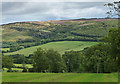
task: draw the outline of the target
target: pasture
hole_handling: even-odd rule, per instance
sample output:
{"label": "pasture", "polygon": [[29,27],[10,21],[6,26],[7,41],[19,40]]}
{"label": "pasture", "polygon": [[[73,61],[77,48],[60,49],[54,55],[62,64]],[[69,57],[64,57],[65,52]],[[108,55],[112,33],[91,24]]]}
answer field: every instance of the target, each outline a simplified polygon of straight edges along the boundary
{"label": "pasture", "polygon": [[7,51],[8,50],[9,52],[10,48],[0,48],[0,50]]}
{"label": "pasture", "polygon": [[[10,68],[13,70],[17,70],[18,72],[22,72],[23,69],[21,68]],[[24,66],[27,68],[33,68],[32,64],[25,64]],[[23,67],[23,64],[13,64],[17,67]],[[7,72],[8,69],[7,68],[3,68],[3,72]]]}
{"label": "pasture", "polygon": [[[25,64],[26,67],[28,68],[32,68],[33,67],[32,64]],[[22,67],[23,65],[24,64],[14,64],[17,68],[17,66]]]}
{"label": "pasture", "polygon": [[3,54],[7,55],[20,54],[24,54],[25,56],[29,56],[27,55],[31,54],[37,50],[37,48],[41,47],[42,48],[47,49],[51,49],[51,48],[57,51],[62,54],[66,51],[74,50],[77,51],[83,50],[84,48],[89,47],[93,45],[97,44],[97,42],[92,42],[78,41],[59,41],[57,42],[52,42],[45,44],[37,46],[32,46],[34,47],[25,48],[14,52],[6,53]]}
{"label": "pasture", "polygon": [[118,80],[118,74],[116,73],[98,73],[100,74],[94,73],[19,73],[21,72],[11,73],[3,72],[2,77],[2,81],[5,82],[117,82]]}

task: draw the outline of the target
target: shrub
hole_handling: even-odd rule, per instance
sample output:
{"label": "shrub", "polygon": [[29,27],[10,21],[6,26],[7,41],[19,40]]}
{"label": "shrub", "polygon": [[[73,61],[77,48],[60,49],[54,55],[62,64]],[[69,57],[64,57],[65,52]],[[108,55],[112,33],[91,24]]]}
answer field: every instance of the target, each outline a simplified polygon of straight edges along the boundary
{"label": "shrub", "polygon": [[14,72],[11,70],[7,70],[7,72]]}
{"label": "shrub", "polygon": [[19,70],[14,70],[11,72],[19,72]]}
{"label": "shrub", "polygon": [[29,67],[28,72],[35,72],[34,69],[35,68],[30,68]]}
{"label": "shrub", "polygon": [[22,72],[27,72],[27,69],[25,67]]}

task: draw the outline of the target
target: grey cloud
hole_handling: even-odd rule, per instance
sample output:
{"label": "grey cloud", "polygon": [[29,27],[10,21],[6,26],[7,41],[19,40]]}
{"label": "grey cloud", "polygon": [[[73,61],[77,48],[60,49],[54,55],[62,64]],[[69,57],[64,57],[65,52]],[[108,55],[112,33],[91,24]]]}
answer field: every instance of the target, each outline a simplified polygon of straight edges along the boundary
{"label": "grey cloud", "polygon": [[39,20],[37,21],[48,20],[53,20],[70,19],[74,19],[85,17],[83,18],[88,17],[105,17],[105,12],[108,10],[105,6],[104,8],[104,4],[102,1],[101,3],[95,2],[88,2],[90,3],[86,2],[4,2],[2,6],[3,22],[3,23],[13,21],[26,21],[31,20],[31,21],[35,20],[35,21]]}
{"label": "grey cloud", "polygon": [[84,10],[85,8],[89,8],[97,6],[100,6],[102,3],[93,2],[92,4],[92,2],[88,3],[79,2],[78,4],[78,2],[72,3],[73,2],[67,3],[69,2],[62,3],[64,2],[58,3],[54,3],[56,2],[52,3],[38,2],[39,3],[35,2],[28,2],[30,3],[24,2],[18,2],[20,3],[16,2],[11,2],[5,3],[4,1],[2,9],[4,10],[2,11],[3,15],[14,15],[29,14],[38,13],[42,14],[52,10],[54,9],[55,10],[62,11],[71,9],[75,10],[73,9],[82,9]]}
{"label": "grey cloud", "polygon": [[19,8],[25,5],[25,3],[21,2],[3,2],[2,5],[2,12],[9,12],[17,9],[18,8]]}

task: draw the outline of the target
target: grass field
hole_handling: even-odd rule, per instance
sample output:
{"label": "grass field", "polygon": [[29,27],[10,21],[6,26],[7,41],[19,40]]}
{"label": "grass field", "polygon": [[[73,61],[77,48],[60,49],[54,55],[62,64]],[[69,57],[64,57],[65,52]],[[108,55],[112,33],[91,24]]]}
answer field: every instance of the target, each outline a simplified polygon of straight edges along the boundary
{"label": "grass field", "polygon": [[9,73],[3,72],[2,77],[2,81],[5,82],[117,82],[118,80],[118,74],[116,73],[111,73],[107,74],[103,73],[105,74],[101,73],[97,74],[98,73],[18,73],[20,72],[14,73]]}
{"label": "grass field", "polygon": [[[22,72],[23,69],[21,68],[10,68],[13,70],[19,70],[17,71]],[[25,64],[25,67],[28,68],[33,68],[32,64]],[[13,64],[17,67],[20,66],[18,67],[23,67],[23,64]],[[7,70],[9,69],[5,68],[4,67],[3,72],[7,72]]]}
{"label": "grass field", "polygon": [[10,48],[0,48],[0,50],[8,51],[6,50],[8,50],[9,52]]}
{"label": "grass field", "polygon": [[91,42],[77,41],[61,41],[57,42],[51,42],[43,45],[35,46],[29,48],[25,48],[14,52],[9,53],[5,53],[5,55],[9,55],[12,54],[10,55],[15,54],[24,54],[25,56],[29,56],[28,55],[33,53],[33,52],[37,50],[37,48],[41,47],[42,48],[48,49],[52,48],[52,49],[56,50],[62,54],[66,51],[75,50],[77,51],[82,50],[86,47],[89,47],[93,45],[97,44],[97,42]]}
{"label": "grass field", "polygon": [[[28,68],[32,68],[33,67],[32,64],[25,64],[26,67]],[[14,64],[17,68],[17,66],[22,67],[23,65],[24,64]]]}
{"label": "grass field", "polygon": [[[10,68],[13,70],[17,70],[21,72],[22,72],[23,69],[19,68]],[[8,69],[6,68],[2,68],[5,70],[1,72],[7,72]]]}

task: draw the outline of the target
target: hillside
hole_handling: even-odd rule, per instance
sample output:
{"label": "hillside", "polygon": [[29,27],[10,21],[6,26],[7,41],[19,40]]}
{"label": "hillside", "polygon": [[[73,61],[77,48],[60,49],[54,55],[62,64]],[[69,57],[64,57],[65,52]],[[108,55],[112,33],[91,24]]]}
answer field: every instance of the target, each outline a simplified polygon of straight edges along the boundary
{"label": "hillside", "polygon": [[40,47],[46,49],[53,49],[57,51],[62,54],[66,51],[74,50],[77,51],[83,50],[84,48],[89,47],[93,45],[97,44],[97,42],[89,42],[75,41],[61,41],[57,42],[52,42],[45,44],[37,46],[29,47],[31,48],[26,48],[13,52],[9,53],[5,53],[5,55],[9,55],[20,54],[24,54],[26,56],[30,55],[28,54],[33,54],[37,49],[38,48]]}
{"label": "hillside", "polygon": [[[47,21],[43,21],[37,22],[37,21],[19,22],[2,25],[2,43],[3,43],[2,47],[5,48],[10,48],[10,52],[17,51],[17,50],[33,46],[35,46],[43,44],[50,42],[63,41],[90,41],[95,42],[99,40],[105,36],[106,36],[109,30],[109,28],[113,28],[117,27],[118,23],[117,24],[117,19],[78,19],[74,20],[65,20]],[[7,53],[9,51],[8,49]]]}
{"label": "hillside", "polygon": [[[2,25],[2,29],[3,31],[2,33],[3,37],[3,41],[24,41],[28,39],[33,39],[34,37],[34,40],[38,38],[45,39],[50,38],[54,40],[60,40],[56,38],[60,37],[62,39],[72,39],[76,37],[77,35],[82,41],[82,39],[91,40],[96,40],[96,39],[104,36],[107,35],[108,29],[108,27],[112,28],[117,26],[117,19],[88,19],[84,20],[80,19],[82,20],[65,20],[49,21],[33,22],[20,22],[12,23],[4,25]],[[54,37],[52,36],[55,35]]]}

